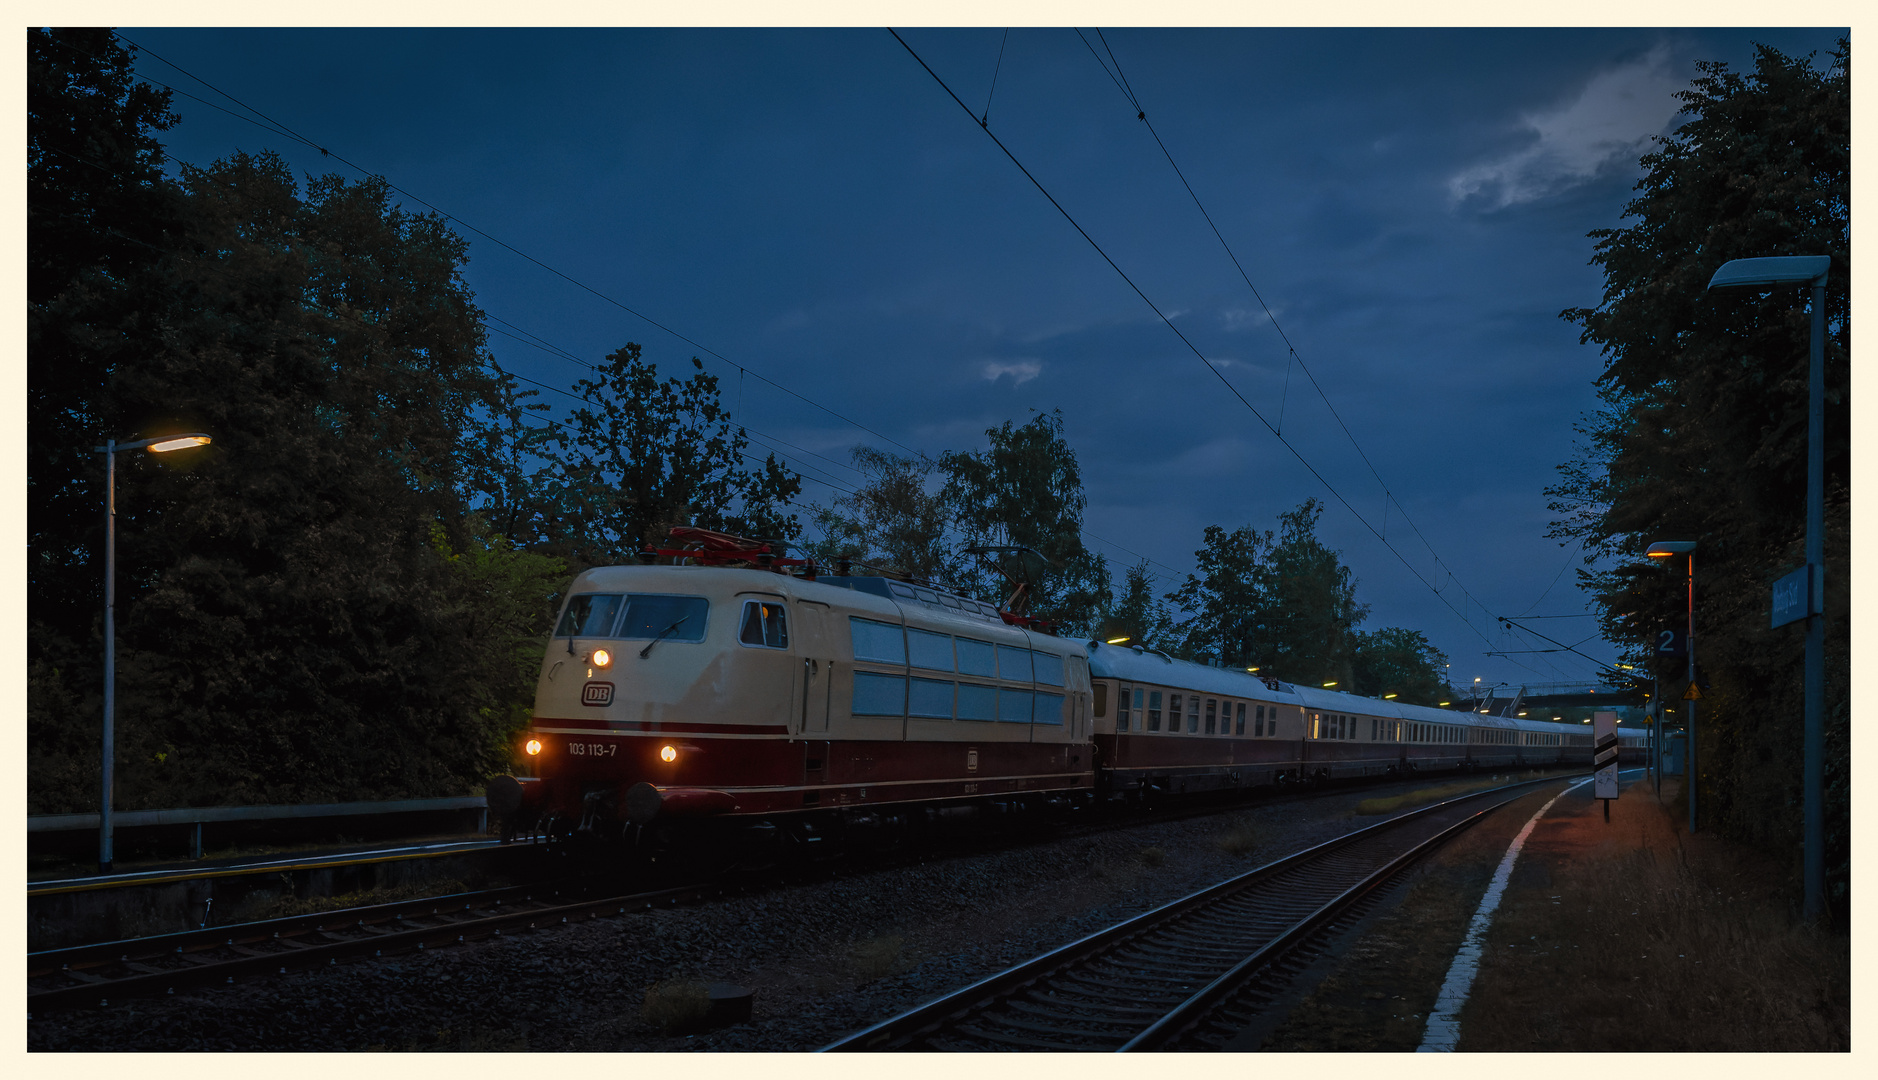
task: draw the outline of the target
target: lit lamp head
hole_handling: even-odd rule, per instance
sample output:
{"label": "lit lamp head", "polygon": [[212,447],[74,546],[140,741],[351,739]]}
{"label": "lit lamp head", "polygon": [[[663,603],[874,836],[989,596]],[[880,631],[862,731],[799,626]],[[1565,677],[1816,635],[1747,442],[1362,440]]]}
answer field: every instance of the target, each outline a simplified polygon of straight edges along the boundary
{"label": "lit lamp head", "polygon": [[1697,548],[1697,541],[1657,541],[1650,544],[1645,554],[1651,558],[1666,558],[1680,554],[1688,554]]}
{"label": "lit lamp head", "polygon": [[209,435],[198,433],[189,433],[151,443],[147,449],[153,453],[164,453],[208,444],[212,441]]}

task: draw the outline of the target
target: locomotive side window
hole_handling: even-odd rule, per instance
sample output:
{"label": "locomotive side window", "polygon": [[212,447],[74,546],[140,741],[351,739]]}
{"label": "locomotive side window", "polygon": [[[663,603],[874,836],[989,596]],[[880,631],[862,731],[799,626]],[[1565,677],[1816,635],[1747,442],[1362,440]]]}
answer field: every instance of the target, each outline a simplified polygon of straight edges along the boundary
{"label": "locomotive side window", "polygon": [[1027,682],[1033,682],[1032,655],[1030,650],[1006,645],[997,645],[998,676],[1004,679]]}
{"label": "locomotive side window", "polygon": [[893,676],[861,671],[855,671],[852,710],[855,716],[904,716],[906,708],[907,680],[904,676]]}
{"label": "locomotive side window", "polygon": [[555,636],[563,637],[606,637],[610,635],[624,599],[621,594],[578,594],[570,599]]}
{"label": "locomotive side window", "polygon": [[902,665],[906,663],[905,640],[900,626],[850,616],[853,649],[856,660]]}
{"label": "locomotive side window", "polygon": [[956,639],[958,672],[964,674],[996,678],[997,672],[994,647],[991,643],[962,637]]}
{"label": "locomotive side window", "polygon": [[912,666],[950,672],[954,670],[952,639],[949,635],[935,633],[908,627],[906,631],[908,655]]}
{"label": "locomotive side window", "polygon": [[1066,685],[1064,671],[1063,657],[1041,651],[1033,652],[1035,681],[1040,684],[1062,687]]}
{"label": "locomotive side window", "polygon": [[740,642],[745,645],[779,649],[788,648],[788,641],[785,610],[782,605],[758,601],[745,601],[739,636]]}
{"label": "locomotive side window", "polygon": [[1065,695],[1037,691],[1035,695],[1035,707],[1034,722],[1038,724],[1061,726],[1063,706],[1066,699]]}
{"label": "locomotive side window", "polygon": [[908,715],[922,718],[949,719],[953,718],[954,694],[954,683],[915,677],[910,680],[908,703]]}
{"label": "locomotive side window", "polygon": [[1149,695],[1147,731],[1157,732],[1161,730],[1162,700],[1162,691],[1151,691]]}
{"label": "locomotive side window", "polygon": [[1001,688],[998,692],[998,719],[1003,722],[1028,723],[1032,721],[1033,691]]}
{"label": "locomotive side window", "polygon": [[625,611],[613,636],[623,639],[661,639],[668,642],[700,642],[704,640],[709,603],[705,598],[657,594],[628,594]]}
{"label": "locomotive side window", "polygon": [[967,683],[959,683],[957,695],[957,718],[961,720],[995,721],[997,717],[997,688]]}

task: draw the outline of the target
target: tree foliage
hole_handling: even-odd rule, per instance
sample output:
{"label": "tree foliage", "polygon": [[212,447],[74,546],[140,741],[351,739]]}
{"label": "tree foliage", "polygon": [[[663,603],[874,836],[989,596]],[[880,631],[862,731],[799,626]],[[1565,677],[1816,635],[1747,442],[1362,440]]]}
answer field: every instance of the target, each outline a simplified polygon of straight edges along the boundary
{"label": "tree foliage", "polygon": [[850,456],[865,478],[860,489],[814,510],[813,520],[825,538],[805,548],[817,559],[831,563],[841,559],[905,574],[913,578],[948,585],[966,579],[967,563],[949,539],[950,507],[931,481],[938,463],[928,458],[908,458],[867,447],[855,447]]}
{"label": "tree foliage", "polygon": [[532,485],[546,546],[579,567],[633,562],[639,550],[664,543],[672,526],[689,525],[763,539],[793,539],[800,525],[785,509],[800,491],[801,480],[770,455],[752,469],[744,464],[749,439],[721,404],[718,382],[694,357],[690,376],[660,379],[638,344],[630,342],[608,356],[592,377],[577,381],[575,388],[584,403],[573,411],[570,426],[543,439],[544,451],[558,461]]}
{"label": "tree foliage", "polygon": [[[1022,545],[1038,552],[1051,564],[1031,591],[1030,614],[1056,622],[1063,633],[1074,636],[1091,633],[1110,597],[1111,583],[1105,559],[1084,547],[1081,530],[1085,500],[1077,458],[1064,436],[1061,412],[1040,413],[1020,427],[1009,421],[986,431],[990,446],[982,451],[947,452],[938,462],[947,478],[941,493],[965,546]],[[966,570],[969,591],[989,602],[1003,603],[1009,590],[1001,577],[978,567]]]}
{"label": "tree foliage", "polygon": [[1354,629],[1367,616],[1368,608],[1355,600],[1355,575],[1314,534],[1323,507],[1313,498],[1280,515],[1277,533],[1245,525],[1229,532],[1219,525],[1207,526],[1203,548],[1195,552],[1199,571],[1169,596],[1191,615],[1181,626],[1184,653],[1216,659],[1231,667],[1258,667],[1262,673],[1309,684],[1335,680],[1344,688],[1350,687]]}
{"label": "tree foliage", "polygon": [[1113,600],[1104,617],[1097,637],[1102,640],[1123,636],[1129,637],[1129,644],[1172,654],[1181,648],[1170,609],[1162,597],[1157,594],[1155,579],[1144,560],[1126,570],[1120,592]]}
{"label": "tree foliage", "polygon": [[1355,631],[1352,643],[1352,690],[1358,694],[1375,698],[1393,694],[1398,702],[1432,707],[1449,700],[1452,693],[1445,680],[1448,658],[1419,631],[1396,627],[1385,627],[1373,633]]}
{"label": "tree foliage", "polygon": [[[1584,537],[1593,569],[1580,576],[1602,610],[1602,630],[1641,663],[1657,630],[1682,625],[1686,587],[1680,559],[1670,568],[1642,565],[1644,545],[1658,539],[1695,540],[1697,652],[1704,695],[1698,714],[1701,803],[1726,832],[1772,847],[1798,848],[1800,760],[1797,724],[1774,719],[1801,715],[1801,628],[1769,629],[1769,584],[1803,563],[1808,312],[1803,290],[1704,292],[1713,271],[1730,258],[1829,254],[1826,445],[1828,702],[1830,862],[1844,883],[1848,693],[1849,353],[1849,46],[1843,40],[1825,68],[1758,46],[1751,72],[1707,62],[1683,99],[1686,121],[1642,161],[1645,172],[1623,214],[1632,224],[1591,233],[1607,285],[1600,306],[1563,312],[1605,356],[1600,410],[1580,426],[1587,440],[1552,490],[1556,535]],[[1682,661],[1653,661],[1667,694],[1683,685]]]}

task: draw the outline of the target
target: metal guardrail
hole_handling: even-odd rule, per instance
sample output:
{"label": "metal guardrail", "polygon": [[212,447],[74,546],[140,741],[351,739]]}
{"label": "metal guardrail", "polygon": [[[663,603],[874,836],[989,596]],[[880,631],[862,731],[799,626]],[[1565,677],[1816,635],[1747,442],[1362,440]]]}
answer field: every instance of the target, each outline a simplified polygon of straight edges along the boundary
{"label": "metal guardrail", "polygon": [[[315,804],[183,808],[112,813],[115,829],[167,825],[191,825],[190,858],[202,857],[202,826],[207,823],[331,817],[358,817],[417,812],[459,810],[479,810],[479,831],[488,831],[488,804],[484,795],[405,800]],[[28,816],[28,833],[96,830],[101,826],[99,813]]]}

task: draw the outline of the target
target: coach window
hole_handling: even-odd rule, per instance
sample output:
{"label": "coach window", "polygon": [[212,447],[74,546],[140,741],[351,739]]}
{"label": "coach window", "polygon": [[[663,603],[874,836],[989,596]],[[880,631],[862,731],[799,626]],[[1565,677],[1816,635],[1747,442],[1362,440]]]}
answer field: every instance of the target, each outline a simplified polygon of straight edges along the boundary
{"label": "coach window", "polygon": [[1245,733],[1246,711],[1246,703],[1240,701],[1236,706],[1236,725],[1235,734],[1243,736]]}
{"label": "coach window", "polygon": [[1262,736],[1265,734],[1265,711],[1266,707],[1262,704],[1255,705],[1254,718],[1254,736]]}
{"label": "coach window", "polygon": [[788,646],[785,610],[782,605],[763,601],[745,601],[740,628],[739,639],[742,645],[785,650]]}
{"label": "coach window", "polygon": [[[1093,685],[1093,715],[1097,718],[1104,718],[1107,714],[1107,707],[1108,687],[1106,683],[1098,682]],[[1124,696],[1126,692],[1124,688],[1123,692]]]}
{"label": "coach window", "polygon": [[1119,732],[1128,730],[1130,721],[1128,704],[1130,690],[1125,684],[1118,687],[1115,731]]}
{"label": "coach window", "polygon": [[1162,691],[1151,691],[1148,696],[1148,708],[1147,731],[1157,732],[1161,730],[1162,704]]}
{"label": "coach window", "polygon": [[1197,695],[1190,695],[1188,699],[1188,721],[1187,732],[1192,733],[1199,733],[1199,712],[1200,700]]}
{"label": "coach window", "polygon": [[1217,699],[1207,698],[1205,704],[1205,721],[1204,732],[1209,735],[1216,734],[1216,721]]}

